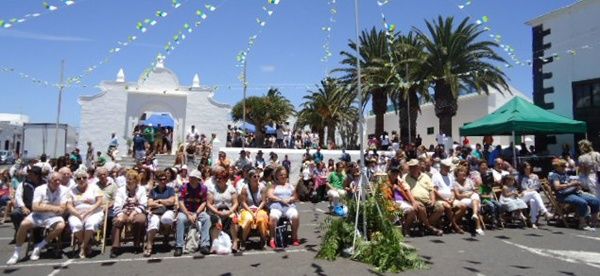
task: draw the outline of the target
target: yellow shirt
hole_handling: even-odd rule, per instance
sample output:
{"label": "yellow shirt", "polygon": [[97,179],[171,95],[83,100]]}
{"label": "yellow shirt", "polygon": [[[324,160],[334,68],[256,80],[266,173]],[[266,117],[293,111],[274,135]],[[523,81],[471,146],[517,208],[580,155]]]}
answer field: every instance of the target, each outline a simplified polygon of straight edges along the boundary
{"label": "yellow shirt", "polygon": [[434,190],[434,186],[430,177],[423,173],[421,173],[417,180],[408,174],[404,177],[404,181],[410,186],[413,197],[418,201],[428,206],[431,202],[430,193]]}

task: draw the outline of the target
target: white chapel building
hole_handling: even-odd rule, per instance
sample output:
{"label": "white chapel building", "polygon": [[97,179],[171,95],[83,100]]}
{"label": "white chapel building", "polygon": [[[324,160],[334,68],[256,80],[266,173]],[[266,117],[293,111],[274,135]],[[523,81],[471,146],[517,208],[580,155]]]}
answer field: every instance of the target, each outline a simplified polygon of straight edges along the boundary
{"label": "white chapel building", "polygon": [[185,135],[193,124],[200,133],[206,134],[209,138],[212,133],[216,133],[218,140],[225,141],[227,125],[232,123],[231,116],[231,106],[216,102],[213,98],[214,92],[211,88],[201,86],[198,74],[194,76],[192,86],[181,85],[178,78],[174,72],[164,66],[163,62],[159,61],[153,71],[147,76],[142,75],[136,82],[127,82],[123,70],[119,71],[116,81],[103,81],[99,85],[100,92],[92,96],[81,96],[78,101],[81,107],[79,144],[83,154],[86,150],[88,141],[92,143],[96,151],[106,152],[111,137],[111,133],[115,133],[119,140],[119,155],[127,154],[128,145],[135,127],[144,123],[145,119],[154,115],[167,116],[173,123],[173,141],[172,152],[176,151],[178,146],[185,141]]}

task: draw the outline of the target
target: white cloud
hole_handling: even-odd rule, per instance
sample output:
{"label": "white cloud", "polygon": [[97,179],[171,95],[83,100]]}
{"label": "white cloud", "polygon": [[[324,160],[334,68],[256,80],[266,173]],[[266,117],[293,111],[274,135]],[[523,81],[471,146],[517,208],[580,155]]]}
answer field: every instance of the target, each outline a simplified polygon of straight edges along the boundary
{"label": "white cloud", "polygon": [[44,34],[29,32],[14,30],[0,30],[0,37],[8,37],[26,39],[46,41],[65,42],[87,42],[92,40],[87,38],[70,36],[54,35]]}
{"label": "white cloud", "polygon": [[260,65],[260,70],[265,73],[270,73],[274,72],[276,68],[275,65],[262,65],[261,67]]}

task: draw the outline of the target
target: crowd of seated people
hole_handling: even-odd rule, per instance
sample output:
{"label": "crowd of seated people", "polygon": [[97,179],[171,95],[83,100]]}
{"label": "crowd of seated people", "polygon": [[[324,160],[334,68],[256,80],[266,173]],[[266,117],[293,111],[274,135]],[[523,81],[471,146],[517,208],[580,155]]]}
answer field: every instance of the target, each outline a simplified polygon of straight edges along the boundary
{"label": "crowd of seated people", "polygon": [[[262,249],[266,246],[276,249],[279,245],[275,241],[275,228],[286,219],[290,226],[290,244],[297,247],[300,243],[298,232],[300,220],[296,204],[299,200],[295,186],[288,182],[288,169],[275,162],[255,167],[255,162],[246,162],[243,155],[235,163],[221,157],[213,167],[200,165],[189,173],[186,164],[160,170],[141,162],[129,170],[114,163],[108,166],[86,168],[83,164],[74,173],[67,167],[52,167],[35,160],[28,164],[22,164],[14,169],[15,190],[8,194],[8,201],[14,201],[10,216],[15,228],[15,251],[6,264],[14,264],[23,259],[27,253],[26,241],[30,238],[37,240],[30,254],[30,260],[37,260],[44,249],[54,242],[71,238],[80,258],[90,258],[92,254],[96,234],[103,229],[105,238],[112,241],[109,257],[114,258],[129,250],[149,257],[156,252],[154,244],[157,237],[162,236],[163,246],[171,247],[170,235],[174,236],[174,255],[178,256],[198,250],[202,254],[215,253],[212,243],[224,233],[232,241],[230,251],[234,253],[244,249],[252,236],[259,238],[258,248]],[[186,250],[190,234],[197,239],[197,249]],[[124,247],[123,238],[133,241],[133,247]]]}
{"label": "crowd of seated people", "polygon": [[[73,172],[68,166],[54,166],[46,161],[34,160],[30,163],[15,165],[8,174],[0,172],[2,183],[10,182],[7,202],[12,202],[10,217],[15,229],[15,251],[7,263],[15,264],[27,254],[25,243],[30,235],[35,241],[29,260],[38,260],[41,251],[56,239],[71,237],[81,259],[92,256],[95,234],[103,228],[105,238],[112,240],[110,257],[117,257],[128,249],[148,257],[155,253],[154,244],[157,236],[163,235],[163,246],[171,247],[170,235],[174,235],[174,255],[190,254],[197,250],[204,254],[215,253],[214,242],[225,234],[231,241],[230,253],[245,250],[252,235],[259,239],[258,247],[277,248],[276,228],[284,218],[291,227],[291,244],[298,247],[300,219],[296,203],[301,200],[328,201],[332,209],[356,197],[361,178],[360,161],[352,162],[349,155],[343,151],[338,160],[325,160],[319,148],[312,152],[306,150],[298,184],[289,182],[290,163],[287,157],[281,163],[275,153],[266,161],[260,151],[253,160],[244,150],[234,162],[222,152],[212,165],[200,163],[188,173],[188,164],[180,164],[160,171],[153,162],[146,160],[129,169],[114,163],[87,168],[83,165]],[[541,195],[541,179],[533,171],[532,165],[524,161],[517,169],[499,156],[491,162],[472,151],[465,155],[463,151],[433,155],[418,147],[413,153],[400,150],[380,155],[375,151],[367,151],[364,162],[368,165],[365,172],[371,183],[381,183],[385,195],[403,214],[400,224],[404,233],[410,236],[417,227],[438,236],[450,231],[460,234],[465,232],[464,225],[472,225],[472,234],[485,235],[484,229],[503,228],[505,224],[517,222],[537,229],[541,218],[553,218]],[[553,163],[556,168],[547,178],[558,202],[567,203],[575,207],[580,230],[596,231],[600,201],[596,176],[600,163],[600,154],[592,150],[590,142],[582,141],[579,145],[582,153],[576,162],[578,177],[568,173],[568,161],[557,157]],[[197,237],[197,248],[187,248],[189,238]],[[122,238],[133,240],[133,248],[124,248]],[[308,199],[300,193],[299,185],[309,188]]]}

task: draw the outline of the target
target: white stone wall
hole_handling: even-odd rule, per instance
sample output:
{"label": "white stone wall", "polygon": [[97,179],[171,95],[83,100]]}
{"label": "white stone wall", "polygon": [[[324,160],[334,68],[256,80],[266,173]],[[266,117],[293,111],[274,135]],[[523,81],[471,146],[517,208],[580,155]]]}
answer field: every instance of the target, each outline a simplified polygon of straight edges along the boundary
{"label": "white stone wall", "polygon": [[[264,158],[268,160],[270,151],[277,154],[280,161],[284,160],[285,155],[287,155],[291,163],[291,169],[289,177],[290,183],[295,185],[300,178],[300,170],[303,158],[302,157],[305,152],[305,149],[286,149],[264,148],[246,148],[246,150],[251,152],[251,157],[254,161],[258,150],[262,150]],[[324,161],[327,162],[331,158],[337,163],[341,154],[341,150],[320,150],[324,157]],[[235,162],[239,156],[239,152],[243,149],[239,148],[227,148],[223,147],[219,149],[225,152],[228,158]],[[349,153],[353,162],[359,160],[359,151],[354,151],[348,150],[347,153]],[[310,150],[311,155],[316,152],[316,150]]]}
{"label": "white stone wall", "polygon": [[207,90],[196,90],[188,93],[188,102],[186,110],[185,129],[180,142],[185,139],[185,134],[190,129],[191,125],[195,125],[196,129],[201,133],[205,133],[209,139],[211,134],[212,133],[216,133],[218,138],[224,147],[226,141],[227,125],[232,124],[231,115],[231,107],[227,105],[216,103],[212,97],[212,93]]}
{"label": "white stone wall", "polygon": [[95,96],[87,97],[81,97],[79,101],[81,106],[80,125],[79,145],[83,159],[87,150],[87,141],[91,141],[96,151],[106,152],[110,139],[111,132],[115,132],[119,139],[120,145],[118,149],[120,153],[127,154],[127,146],[126,141],[123,137],[127,135],[125,118],[127,103],[127,94],[125,91],[125,84],[101,84],[103,92]]}
{"label": "white stone wall", "polygon": [[[472,94],[460,97],[459,99],[457,115],[453,117],[452,121],[453,125],[453,131],[452,136],[454,141],[462,141],[463,137],[459,137],[459,128],[467,123],[475,121],[493,112],[515,96],[519,96],[526,98],[521,92],[511,87],[512,94],[508,92],[500,93],[496,91],[490,91],[490,95],[482,94]],[[423,145],[428,146],[431,144],[436,144],[436,138],[439,134],[439,121],[435,113],[433,102],[421,105],[421,112],[417,119],[417,133],[421,136]],[[399,115],[392,111],[384,114],[384,129],[391,133],[392,130],[399,132]],[[375,116],[369,116],[366,118],[367,126],[367,134],[374,133],[375,123]],[[494,142],[504,145],[508,145],[511,139],[510,137],[502,136],[494,136]],[[483,137],[469,137],[472,143],[481,143]],[[435,128],[433,134],[427,134],[427,129],[431,127]]]}
{"label": "white stone wall", "polygon": [[[551,29],[551,33],[544,37],[544,43],[551,43],[551,48],[545,50],[544,55],[548,57],[555,53],[559,54],[560,58],[543,66],[543,73],[553,73],[552,78],[544,80],[544,87],[554,87],[554,93],[546,95],[545,102],[554,103],[554,107],[551,111],[569,118],[573,118],[573,95],[572,82],[600,78],[600,47],[599,43],[600,29],[600,1],[583,1],[563,10],[557,11],[533,20],[529,24],[534,27],[542,23],[544,29]],[[560,153],[562,144],[572,144],[574,135],[556,135],[557,144],[547,146],[551,153]],[[565,52],[570,49],[576,49],[575,56]],[[581,48],[588,44],[589,48]]]}

